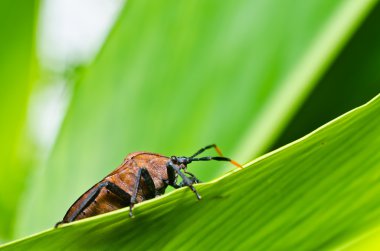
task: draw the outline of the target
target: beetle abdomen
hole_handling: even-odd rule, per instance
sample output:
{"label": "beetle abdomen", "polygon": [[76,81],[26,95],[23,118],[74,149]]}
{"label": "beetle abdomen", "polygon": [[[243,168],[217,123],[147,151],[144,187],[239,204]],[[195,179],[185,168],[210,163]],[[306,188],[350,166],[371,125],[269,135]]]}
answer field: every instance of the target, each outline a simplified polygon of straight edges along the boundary
{"label": "beetle abdomen", "polygon": [[[106,186],[101,187],[97,184],[80,197],[70,208],[64,217],[63,221],[65,223],[105,213],[119,209],[130,205],[130,195],[126,193],[128,198],[122,198],[112,193],[108,190]],[[79,209],[84,208],[83,211]],[[105,184],[104,183],[99,184]]]}
{"label": "beetle abdomen", "polygon": [[80,213],[74,220],[77,220],[85,218],[90,217],[109,212],[122,208],[126,207],[130,205],[130,199],[128,200],[123,200],[114,194],[109,192],[106,188],[102,188],[100,192],[96,199],[90,204],[82,211]]}

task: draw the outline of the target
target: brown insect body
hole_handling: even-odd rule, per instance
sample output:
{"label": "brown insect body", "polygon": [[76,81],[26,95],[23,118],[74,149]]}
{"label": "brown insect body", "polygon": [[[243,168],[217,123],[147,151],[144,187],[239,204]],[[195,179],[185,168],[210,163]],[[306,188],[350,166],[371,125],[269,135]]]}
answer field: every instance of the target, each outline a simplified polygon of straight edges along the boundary
{"label": "brown insect body", "polygon": [[[117,185],[127,193],[131,195],[135,184],[138,168],[145,167],[151,175],[155,186],[158,192],[157,195],[163,194],[167,186],[163,181],[168,179],[166,164],[169,160],[169,158],[165,156],[153,153],[145,152],[135,152],[128,155],[120,166],[91,188],[78,199],[70,208],[64,217],[63,222],[69,222],[109,212],[118,209],[126,207],[130,205],[129,201],[124,200],[109,191],[104,187],[101,189],[97,198],[75,217],[76,211],[77,213],[86,198],[104,181],[109,181]],[[143,181],[142,182],[141,187],[138,191],[137,196],[137,203],[138,203],[151,198],[146,198],[149,193]]]}
{"label": "brown insect body", "polygon": [[[194,183],[200,182],[195,176],[186,170],[188,164],[194,161],[206,161],[210,160],[229,161],[236,166],[241,167],[239,164],[226,157],[222,157],[222,153],[214,143],[201,149],[190,157],[167,157],[159,154],[147,152],[136,152],[128,155],[120,166],[91,188],[78,199],[74,203],[69,209],[62,220],[55,225],[56,227],[61,224],[78,220],[105,213],[129,206],[130,208],[130,216],[132,216],[132,209],[135,204],[146,200],[151,199],[164,193],[167,186],[169,185],[175,188],[187,186],[195,193],[199,200],[201,197],[193,186]],[[219,153],[220,157],[204,157],[196,158],[195,156],[212,147]],[[178,175],[182,177],[182,182],[177,185],[177,179]]]}

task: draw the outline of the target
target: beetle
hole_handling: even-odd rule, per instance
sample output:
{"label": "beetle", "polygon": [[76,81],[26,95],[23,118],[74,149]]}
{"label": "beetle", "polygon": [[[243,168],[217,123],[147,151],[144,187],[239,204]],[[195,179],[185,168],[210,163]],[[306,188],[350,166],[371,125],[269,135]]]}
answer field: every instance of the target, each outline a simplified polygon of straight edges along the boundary
{"label": "beetle", "polygon": [[[190,188],[195,194],[198,200],[202,198],[192,184],[201,182],[193,174],[187,171],[187,165],[195,161],[207,161],[211,160],[222,161],[228,161],[241,168],[242,166],[235,161],[223,156],[221,151],[214,143],[202,148],[190,157],[183,157],[174,156],[168,157],[160,154],[147,152],[136,152],[128,154],[121,165],[103,179],[92,187],[76,200],[73,205],[69,208],[63,219],[56,224],[55,228],[64,223],[67,223],[105,213],[118,209],[129,206],[129,216],[133,217],[132,211],[135,204],[147,200],[154,198],[165,193],[167,186],[173,186],[175,189],[186,186]],[[215,157],[196,157],[209,148],[214,148],[219,155]],[[182,182],[177,183],[178,176],[182,177]]]}

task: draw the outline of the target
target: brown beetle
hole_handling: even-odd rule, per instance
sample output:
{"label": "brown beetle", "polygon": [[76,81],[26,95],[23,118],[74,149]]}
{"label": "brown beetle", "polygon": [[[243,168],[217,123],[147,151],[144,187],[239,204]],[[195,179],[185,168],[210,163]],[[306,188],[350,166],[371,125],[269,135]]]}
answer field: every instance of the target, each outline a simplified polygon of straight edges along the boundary
{"label": "brown beetle", "polygon": [[[130,206],[130,216],[133,217],[132,210],[134,205],[145,200],[148,200],[160,195],[164,194],[166,187],[169,185],[175,188],[187,186],[195,193],[199,200],[201,197],[193,186],[194,183],[199,183],[199,180],[191,173],[187,171],[187,165],[194,161],[206,161],[211,160],[224,161],[228,161],[239,167],[242,167],[238,163],[228,158],[222,156],[220,149],[214,144],[202,148],[190,157],[176,157],[178,156],[167,157],[159,154],[146,152],[135,152],[128,155],[120,166],[91,188],[78,199],[74,203],[67,212],[62,221],[58,222],[55,227],[63,223],[66,223],[101,214],[125,207]],[[195,157],[210,148],[214,148],[220,156],[214,157],[203,157],[197,158]],[[178,175],[182,178],[182,182],[177,185],[177,179]]]}

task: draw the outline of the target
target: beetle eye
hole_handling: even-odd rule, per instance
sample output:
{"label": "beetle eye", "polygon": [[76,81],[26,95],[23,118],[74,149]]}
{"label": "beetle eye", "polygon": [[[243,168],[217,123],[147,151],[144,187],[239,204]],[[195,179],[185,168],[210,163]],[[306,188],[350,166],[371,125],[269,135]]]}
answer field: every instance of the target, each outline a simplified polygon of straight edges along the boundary
{"label": "beetle eye", "polygon": [[172,155],[171,160],[173,163],[177,163],[177,159],[174,155],[173,157]]}

